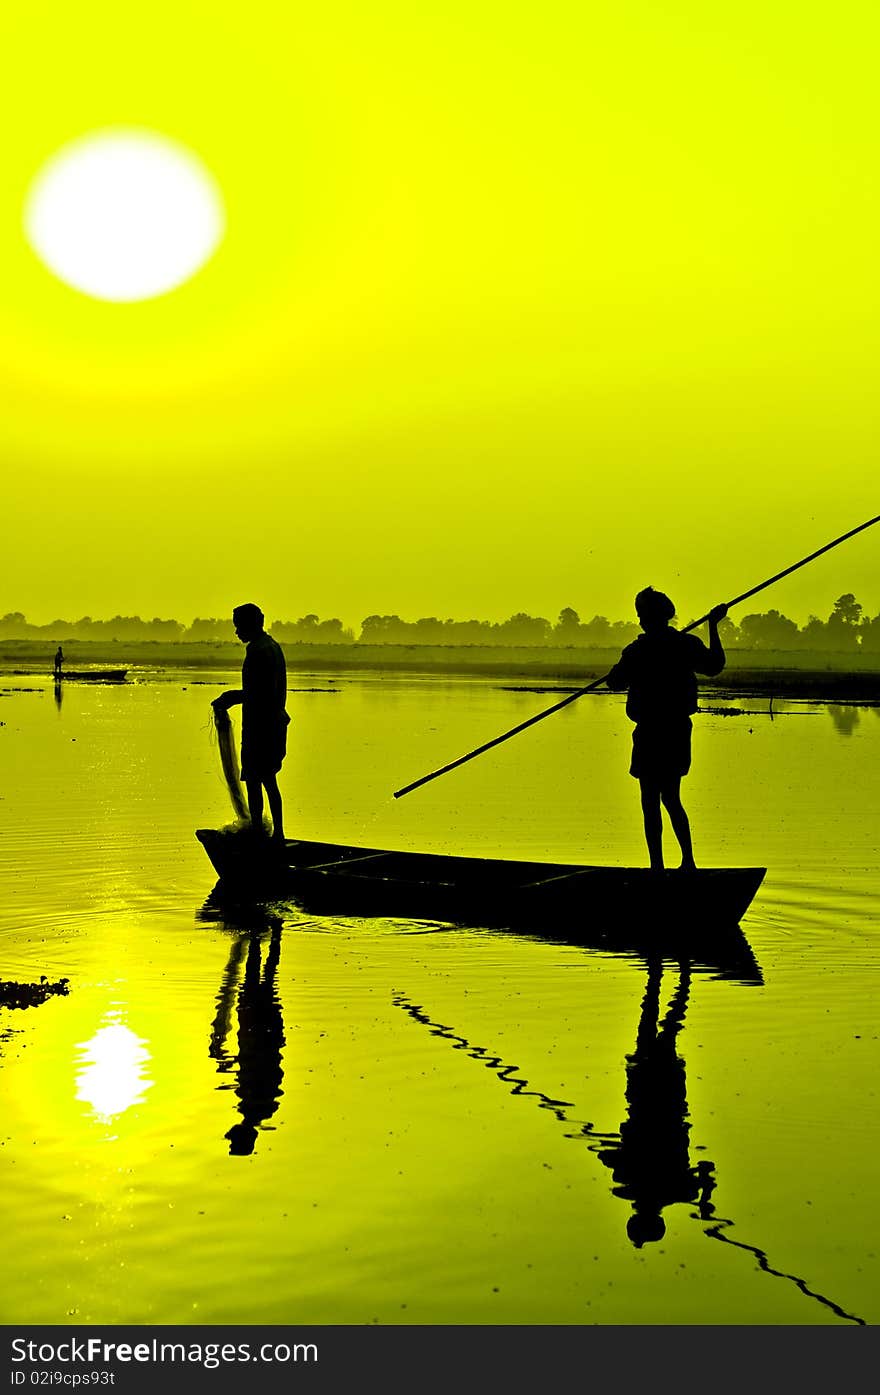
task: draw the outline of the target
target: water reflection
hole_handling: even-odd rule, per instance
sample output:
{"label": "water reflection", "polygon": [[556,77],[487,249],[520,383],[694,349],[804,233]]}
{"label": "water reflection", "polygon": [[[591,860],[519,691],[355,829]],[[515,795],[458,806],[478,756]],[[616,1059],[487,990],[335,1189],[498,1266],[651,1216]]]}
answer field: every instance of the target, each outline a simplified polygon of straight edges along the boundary
{"label": "water reflection", "polygon": [[60,680],[56,678],[54,682],[54,698],[57,709],[60,711],[62,707],[63,695],[63,686]]}
{"label": "water reflection", "polygon": [[678,981],[666,1014],[659,1018],[663,963],[650,961],[634,1052],[626,1058],[626,1084],[627,1118],[621,1123],[617,1139],[607,1147],[604,1140],[591,1147],[613,1175],[613,1194],[630,1202],[633,1210],[625,1229],[634,1246],[660,1240],[665,1234],[664,1207],[678,1203],[696,1203],[702,1219],[709,1218],[708,1200],[715,1185],[714,1165],[706,1160],[692,1166],[689,1151],[690,1122],[688,1116],[685,1061],[677,1049],[677,1039],[684,1022],[691,985],[690,967],[685,961],[678,965]]}
{"label": "water reflection", "polygon": [[828,711],[838,734],[842,736],[851,736],[859,724],[860,716],[859,709],[851,705],[828,704]]}
{"label": "water reflection", "polygon": [[[667,1230],[662,1211],[673,1205],[688,1204],[690,1217],[703,1223],[704,1235],[752,1254],[764,1274],[793,1283],[805,1297],[814,1300],[845,1321],[864,1326],[864,1321],[810,1287],[801,1277],[772,1266],[764,1249],[730,1235],[735,1220],[718,1215],[711,1199],[717,1185],[715,1164],[707,1159],[691,1163],[685,1061],[678,1046],[691,992],[693,964],[684,956],[676,965],[677,980],[666,1013],[660,1018],[661,988],[665,966],[662,958],[652,955],[644,961],[647,973],[634,1050],[626,1059],[625,1095],[628,1115],[617,1130],[606,1133],[573,1117],[574,1102],[556,1099],[533,1087],[518,1065],[510,1064],[488,1048],[477,1046],[445,1024],[433,1020],[422,1007],[397,992],[392,1001],[416,1021],[495,1073],[509,1088],[512,1095],[534,1099],[540,1109],[549,1110],[566,1129],[566,1137],[584,1144],[612,1172],[612,1194],[630,1203],[631,1211],[626,1224],[626,1236],[636,1248],[661,1239]],[[743,982],[735,972],[730,980]]]}
{"label": "water reflection", "polygon": [[[214,894],[199,913],[199,919],[220,924],[234,933],[216,1001],[216,1011],[211,1027],[209,1053],[221,1075],[232,1077],[231,1082],[220,1087],[235,1090],[239,1118],[225,1134],[231,1156],[249,1156],[255,1152],[258,1135],[275,1113],[282,1093],[284,1028],[276,981],[280,958],[283,921],[277,913],[260,905],[242,906],[225,903]],[[235,1048],[230,1050],[227,1043],[234,1027],[236,1034]]]}
{"label": "water reflection", "polygon": [[763,985],[763,973],[749,942],[739,925],[681,922],[658,915],[646,920],[594,925],[588,921],[559,924],[550,932],[519,926],[514,933],[537,938],[545,942],[556,942],[621,957],[631,962],[652,964],[672,960],[692,971],[710,972],[719,978],[754,986]]}
{"label": "water reflection", "polygon": [[849,703],[847,704],[828,704],[826,709],[833,722],[837,734],[846,737],[851,736],[860,725],[862,712],[869,709],[880,717],[880,705],[864,703]]}
{"label": "water reflection", "polygon": [[[714,1214],[708,1200],[716,1185],[713,1162],[691,1163],[685,1062],[678,1049],[678,1037],[684,1024],[691,986],[691,963],[683,958],[677,965],[677,982],[666,1013],[660,1019],[660,1003],[665,961],[655,956],[647,961],[647,975],[634,1050],[626,1059],[625,1095],[628,1115],[617,1130],[602,1133],[591,1123],[580,1123],[575,1137],[585,1142],[612,1174],[612,1194],[631,1203],[631,1210],[625,1233],[636,1248],[663,1238],[666,1228],[662,1213],[667,1206],[683,1203],[697,1205],[700,1218],[708,1219]],[[506,1067],[501,1057],[473,1045],[448,1027],[432,1021],[421,1008],[399,994],[393,1001],[411,1016],[489,1067],[513,1087],[512,1094],[528,1094],[568,1125],[576,1122],[570,1114],[574,1103],[554,1099],[530,1087],[517,1066]]]}
{"label": "water reflection", "polygon": [[80,1045],[79,1052],[82,1065],[77,1074],[76,1098],[90,1105],[97,1116],[105,1122],[124,1112],[140,1100],[153,1083],[146,1075],[145,1068],[150,1056],[145,1042],[123,1023],[115,1021],[100,1027],[89,1041]]}

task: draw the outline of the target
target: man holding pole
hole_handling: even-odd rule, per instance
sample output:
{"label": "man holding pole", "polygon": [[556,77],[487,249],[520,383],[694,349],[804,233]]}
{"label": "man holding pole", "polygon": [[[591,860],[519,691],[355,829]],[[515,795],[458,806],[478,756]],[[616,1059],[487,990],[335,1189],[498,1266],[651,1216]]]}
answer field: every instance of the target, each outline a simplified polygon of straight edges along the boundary
{"label": "man holding pole", "polygon": [[680,797],[680,781],[690,771],[692,716],[698,707],[696,673],[715,676],[724,668],[725,654],[718,633],[718,622],[727,615],[727,605],[718,605],[708,614],[709,647],[692,634],[682,633],[669,626],[676,610],[668,596],[649,587],[637,594],[635,606],[644,633],[622,651],[621,658],[604,680],[612,691],[627,690],[626,713],[635,724],[630,775],[639,780],[644,826],[652,871],[663,871],[661,804],[665,809],[681,849],[682,870],[695,870],[689,821]]}
{"label": "man holding pole", "polygon": [[[682,639],[706,620],[710,621],[710,642],[714,625],[715,662],[720,655],[719,667],[706,670],[692,665],[692,672],[719,672],[724,664],[723,650],[717,640],[717,624],[727,613],[730,608],[757,594],[858,534],[880,522],[879,514],[847,532],[735,597],[725,605],[716,606],[713,611],[688,625],[684,631],[668,631],[672,635]],[[399,798],[475,758],[550,716],[586,694],[594,691],[607,682],[609,675],[597,679],[507,731],[458,758],[394,791],[394,798]],[[659,621],[658,630],[668,629],[668,621],[675,612],[667,598],[663,598],[667,603],[667,616]],[[623,655],[619,663],[624,665],[623,676],[627,677],[628,665]],[[628,686],[628,677],[626,682],[617,682],[618,690]],[[689,713],[684,713],[688,720],[688,762],[689,758]],[[700,644],[700,650],[707,652],[704,645]]]}

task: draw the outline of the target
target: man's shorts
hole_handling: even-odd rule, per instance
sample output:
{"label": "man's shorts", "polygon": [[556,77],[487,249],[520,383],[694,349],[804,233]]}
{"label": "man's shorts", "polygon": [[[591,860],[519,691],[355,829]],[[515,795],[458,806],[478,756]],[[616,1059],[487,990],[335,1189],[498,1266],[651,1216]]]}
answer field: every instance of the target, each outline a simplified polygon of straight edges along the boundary
{"label": "man's shorts", "polygon": [[640,780],[647,780],[662,785],[665,781],[682,778],[690,770],[692,722],[688,716],[677,720],[654,725],[643,723],[636,724],[633,733],[633,745],[630,774]]}
{"label": "man's shorts", "polygon": [[254,780],[261,780],[265,777],[277,774],[280,770],[286,755],[287,730],[288,720],[281,724],[274,724],[243,732],[241,755],[241,777],[243,781]]}

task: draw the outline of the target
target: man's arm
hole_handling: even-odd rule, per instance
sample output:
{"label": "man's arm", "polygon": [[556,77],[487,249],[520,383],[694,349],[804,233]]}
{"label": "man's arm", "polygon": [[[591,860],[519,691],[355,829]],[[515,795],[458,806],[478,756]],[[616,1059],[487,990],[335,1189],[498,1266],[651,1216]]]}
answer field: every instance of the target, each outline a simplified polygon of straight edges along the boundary
{"label": "man's arm", "polygon": [[623,691],[629,687],[631,682],[631,676],[627,650],[625,648],[620,658],[605,679],[606,686],[612,691]]}
{"label": "man's arm", "polygon": [[243,694],[242,690],[227,690],[212,701],[211,705],[217,711],[228,712],[230,707],[241,704],[243,700]]}
{"label": "man's arm", "polygon": [[286,708],[287,690],[287,675],[286,660],[280,644],[277,648],[275,678],[277,699],[281,709]]}
{"label": "man's arm", "polygon": [[709,642],[708,647],[700,643],[702,654],[699,661],[699,665],[694,664],[697,671],[708,676],[714,676],[720,673],[725,666],[726,658],[725,652],[718,633],[718,625],[721,620],[726,617],[728,608],[725,604],[720,604],[712,609],[708,616]]}

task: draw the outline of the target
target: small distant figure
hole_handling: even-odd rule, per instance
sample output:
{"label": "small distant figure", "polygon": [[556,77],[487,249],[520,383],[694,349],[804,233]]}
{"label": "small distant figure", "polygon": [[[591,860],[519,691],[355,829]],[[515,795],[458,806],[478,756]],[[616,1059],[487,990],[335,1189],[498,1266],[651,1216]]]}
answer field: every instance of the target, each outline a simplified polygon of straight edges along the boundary
{"label": "small distant figure", "polygon": [[709,647],[692,634],[682,634],[669,625],[676,612],[670,597],[649,587],[637,594],[635,608],[644,633],[625,648],[606,681],[613,691],[628,690],[626,713],[635,724],[630,775],[639,780],[645,833],[652,871],[663,870],[661,803],[665,807],[681,850],[681,869],[695,870],[690,824],[680,796],[680,783],[691,767],[691,715],[698,709],[696,673],[718,675],[725,665],[725,653],[718,634],[718,622],[727,615],[727,605],[717,605],[708,616]]}
{"label": "small distant figure", "polygon": [[217,711],[228,712],[230,707],[242,704],[241,765],[251,823],[255,832],[261,834],[263,830],[263,792],[265,788],[272,820],[272,840],[283,849],[284,841],[282,799],[276,779],[286,754],[287,727],[290,719],[285,709],[287,688],[286,665],[282,647],[264,630],[264,614],[255,604],[249,603],[234,608],[233,616],[236,635],[247,647],[242,667],[242,689],[226,691],[213,701],[212,706]]}
{"label": "small distant figure", "polygon": [[60,681],[62,677],[63,652],[61,644],[59,645],[55,654],[54,661],[54,679],[56,683]]}

